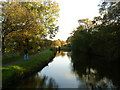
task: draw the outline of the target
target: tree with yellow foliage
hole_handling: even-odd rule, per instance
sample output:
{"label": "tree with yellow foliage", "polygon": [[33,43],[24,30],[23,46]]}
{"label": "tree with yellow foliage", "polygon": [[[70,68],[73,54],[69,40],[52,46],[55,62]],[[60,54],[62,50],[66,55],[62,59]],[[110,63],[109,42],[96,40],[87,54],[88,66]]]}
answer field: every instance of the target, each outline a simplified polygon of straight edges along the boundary
{"label": "tree with yellow foliage", "polygon": [[56,2],[48,1],[42,1],[40,2],[10,2],[12,3],[6,2],[2,3],[2,12],[3,10],[2,16],[4,19],[2,22],[2,44],[3,48],[2,48],[3,53],[9,51],[17,50],[21,48],[23,48],[27,46],[29,48],[33,48],[38,47],[38,43],[39,45],[41,40],[46,38],[46,36],[49,36],[50,38],[54,37],[56,33],[58,30],[58,26],[56,26],[58,15],[59,17],[59,10],[58,5]]}

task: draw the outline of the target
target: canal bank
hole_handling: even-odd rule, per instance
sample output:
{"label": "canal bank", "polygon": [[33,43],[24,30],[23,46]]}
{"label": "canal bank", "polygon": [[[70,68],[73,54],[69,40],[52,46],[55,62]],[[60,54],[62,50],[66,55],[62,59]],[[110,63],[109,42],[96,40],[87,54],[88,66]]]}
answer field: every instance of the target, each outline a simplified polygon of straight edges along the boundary
{"label": "canal bank", "polygon": [[9,86],[19,81],[20,80],[25,78],[36,72],[40,70],[44,67],[55,57],[56,53],[56,49],[54,48],[53,50],[53,48],[49,50],[45,53],[44,54],[31,59],[17,64],[8,66],[2,68],[2,87],[5,88],[9,88]]}
{"label": "canal bank", "polygon": [[[55,57],[49,64],[42,69],[28,77],[27,77],[23,80],[22,80],[16,84],[14,84],[13,88],[19,89],[23,88],[27,88],[44,89],[50,88],[51,89],[56,89],[71,88],[77,88],[82,89],[86,88],[90,89],[109,88],[116,88],[115,79],[120,74],[116,73],[113,74],[115,75],[117,74],[117,76],[114,78],[114,76],[111,76],[111,74],[109,72],[113,67],[108,69],[108,67],[104,65],[101,64],[102,62],[100,57],[93,57],[93,59],[88,56],[85,54],[80,53],[78,54],[73,53],[75,52],[58,51]],[[101,63],[96,62],[94,61],[99,60],[100,58]],[[114,67],[114,72],[116,70]],[[93,63],[94,65],[91,64]]]}

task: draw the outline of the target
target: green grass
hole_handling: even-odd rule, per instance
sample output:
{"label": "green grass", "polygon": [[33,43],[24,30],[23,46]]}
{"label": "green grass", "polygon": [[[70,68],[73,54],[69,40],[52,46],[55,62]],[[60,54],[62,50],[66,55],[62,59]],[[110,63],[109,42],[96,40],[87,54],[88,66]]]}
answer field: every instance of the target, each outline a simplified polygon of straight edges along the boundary
{"label": "green grass", "polygon": [[[15,56],[11,56],[13,57],[6,58],[2,60],[2,64],[6,64],[9,63],[20,60],[24,58],[24,55],[17,55]],[[30,52],[29,56],[32,56],[43,51],[47,49],[50,49],[52,47],[48,48],[42,49],[38,52],[33,53],[31,54]],[[53,47],[52,49],[54,49]]]}
{"label": "green grass", "polygon": [[2,60],[2,64],[4,64],[8,63],[22,59],[23,59],[24,56],[20,56],[16,55],[18,56],[14,56],[12,57],[6,58]]}
{"label": "green grass", "polygon": [[4,88],[4,84],[5,85],[10,82],[15,80],[19,80],[17,79],[20,78],[24,76],[25,74],[33,72],[37,69],[38,69],[38,67],[42,66],[44,64],[49,62],[50,58],[54,56],[54,52],[49,50],[49,51],[44,54],[28,60],[14,65],[8,66],[2,68],[2,77],[3,75],[2,79],[3,83],[2,81],[3,85]]}

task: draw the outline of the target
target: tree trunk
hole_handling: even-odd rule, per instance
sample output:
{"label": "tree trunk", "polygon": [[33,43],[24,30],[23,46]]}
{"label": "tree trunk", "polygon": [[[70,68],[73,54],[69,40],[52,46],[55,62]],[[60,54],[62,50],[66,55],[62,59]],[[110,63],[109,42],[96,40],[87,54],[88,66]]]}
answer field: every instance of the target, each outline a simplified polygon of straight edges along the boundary
{"label": "tree trunk", "polygon": [[2,40],[2,51],[3,55],[5,52],[5,44],[4,39],[5,39],[3,35]]}

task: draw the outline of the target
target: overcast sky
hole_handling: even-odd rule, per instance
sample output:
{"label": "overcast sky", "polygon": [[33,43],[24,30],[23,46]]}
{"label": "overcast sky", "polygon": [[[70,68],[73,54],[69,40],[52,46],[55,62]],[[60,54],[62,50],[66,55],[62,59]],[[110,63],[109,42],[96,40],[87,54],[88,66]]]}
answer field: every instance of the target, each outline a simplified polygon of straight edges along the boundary
{"label": "overcast sky", "polygon": [[93,18],[94,17],[99,15],[99,10],[97,9],[99,9],[98,5],[100,2],[100,0],[54,0],[59,3],[60,12],[60,16],[58,24],[59,26],[59,31],[55,38],[54,39],[66,40],[69,35],[70,37],[70,34],[74,28],[75,29],[78,25],[78,20],[81,19],[88,18],[92,20]]}

